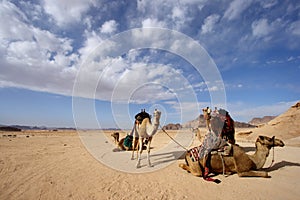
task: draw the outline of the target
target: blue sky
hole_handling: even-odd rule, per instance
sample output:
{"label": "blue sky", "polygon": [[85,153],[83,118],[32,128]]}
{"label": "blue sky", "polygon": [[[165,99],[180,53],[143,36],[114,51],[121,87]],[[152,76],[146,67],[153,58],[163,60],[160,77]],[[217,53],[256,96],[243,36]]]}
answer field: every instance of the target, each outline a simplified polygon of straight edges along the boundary
{"label": "blue sky", "polygon": [[[0,124],[38,125],[89,128],[107,128],[111,127],[130,128],[135,114],[144,108],[151,113],[156,107],[163,111],[161,123],[183,123],[198,116],[202,107],[215,106],[227,108],[234,119],[247,122],[252,118],[280,114],[300,99],[300,1],[290,1],[268,0],[264,1],[254,0],[215,1],[203,0],[163,1],[151,0],[124,1],[64,0],[8,1],[2,0],[0,6]],[[199,51],[198,44],[204,49]]]}

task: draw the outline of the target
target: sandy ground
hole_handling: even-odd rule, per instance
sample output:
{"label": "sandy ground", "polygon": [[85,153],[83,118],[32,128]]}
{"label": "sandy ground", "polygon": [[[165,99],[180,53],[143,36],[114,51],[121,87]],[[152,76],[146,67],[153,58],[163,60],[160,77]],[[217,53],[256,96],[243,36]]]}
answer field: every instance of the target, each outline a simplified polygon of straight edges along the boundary
{"label": "sandy ground", "polygon": [[[299,179],[300,175],[300,147],[288,146],[275,149],[275,164],[267,170],[272,178],[239,178],[236,174],[226,177],[219,175],[215,177],[223,181],[219,184],[205,181],[201,178],[195,177],[178,167],[178,164],[185,161],[181,157],[171,162],[168,166],[153,172],[145,173],[127,173],[115,170],[101,163],[88,152],[75,131],[60,131],[56,132],[42,131],[38,132],[26,132],[16,133],[0,132],[0,199],[125,199],[298,199],[300,195]],[[155,137],[153,141],[153,153],[171,141],[164,133],[160,132]],[[254,150],[254,143],[243,143],[241,137],[237,143],[249,150]],[[271,162],[272,152],[265,166],[269,166]],[[191,146],[198,145],[199,142],[196,138]],[[112,139],[108,137],[106,142],[113,143]],[[178,132],[168,132],[173,136]],[[109,136],[111,132],[107,131],[105,135]],[[13,135],[8,138],[8,134]]]}

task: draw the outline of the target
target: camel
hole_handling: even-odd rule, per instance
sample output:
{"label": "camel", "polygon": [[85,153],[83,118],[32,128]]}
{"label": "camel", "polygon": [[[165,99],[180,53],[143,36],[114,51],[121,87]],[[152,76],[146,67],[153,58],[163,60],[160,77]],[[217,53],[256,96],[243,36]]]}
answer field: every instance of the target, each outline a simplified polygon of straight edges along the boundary
{"label": "camel", "polygon": [[[246,153],[243,148],[237,145],[236,144],[232,145],[231,154],[233,155],[227,156],[222,156],[218,154],[211,154],[210,167],[210,172],[217,174],[223,173],[223,165],[225,166],[224,170],[226,174],[237,173],[239,177],[269,177],[267,171],[257,171],[263,167],[269,154],[269,150],[273,147],[280,146],[278,147],[283,147],[284,145],[283,141],[275,138],[275,135],[271,138],[266,136],[259,136],[255,142],[256,148],[256,152],[251,155]],[[182,163],[178,166],[196,176],[202,176],[203,172],[203,159],[198,160],[193,162],[190,156],[190,152],[188,151],[185,156],[186,164]]]}
{"label": "camel", "polygon": [[[133,142],[135,142],[132,146],[136,149],[132,150],[134,149],[131,147],[131,148],[124,145],[125,137],[119,140],[119,134],[120,136],[119,132],[115,132],[110,135],[112,136],[117,147],[118,148],[113,150],[116,151],[132,151],[130,150],[134,151],[135,150],[137,151],[139,146],[138,142],[138,138],[137,137],[135,141]],[[134,154],[132,154],[132,158],[130,159],[134,159]],[[145,149],[144,146],[143,149]],[[138,155],[138,152],[137,153]]]}
{"label": "camel", "polygon": [[[139,168],[142,166],[140,164],[141,160],[141,156],[143,149],[143,143],[145,138],[147,141],[147,156],[148,166],[151,167],[152,167],[152,165],[150,161],[150,147],[153,136],[155,135],[158,129],[160,122],[159,122],[161,114],[161,113],[159,110],[155,109],[154,112],[153,116],[153,120],[152,124],[149,118],[147,118],[143,119],[142,123],[137,126],[136,127],[136,133],[137,131],[139,137],[138,138],[139,143],[137,144],[139,145],[138,152],[137,162],[136,167]],[[133,149],[137,148],[135,146],[137,138],[134,137],[133,141],[133,145],[132,149]],[[132,160],[133,158],[134,151],[132,151]]]}
{"label": "camel", "polygon": [[200,132],[200,128],[192,128],[191,131],[195,133],[195,135],[199,141],[200,142],[202,142],[202,138],[203,139]]}
{"label": "camel", "polygon": [[114,143],[117,144],[119,143],[119,132],[115,132],[110,135],[114,138]]}

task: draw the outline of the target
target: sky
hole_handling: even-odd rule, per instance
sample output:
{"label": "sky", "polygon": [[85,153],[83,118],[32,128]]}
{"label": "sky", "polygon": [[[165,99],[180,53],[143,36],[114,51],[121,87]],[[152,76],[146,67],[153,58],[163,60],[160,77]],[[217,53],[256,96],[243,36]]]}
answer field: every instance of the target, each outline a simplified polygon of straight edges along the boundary
{"label": "sky", "polygon": [[248,122],[254,117],[261,117],[269,115],[279,115],[300,99],[300,2],[296,0],[287,1],[271,0],[235,0],[231,1],[187,0],[178,1],[170,0],[161,1],[157,0],[118,1],[108,0],[55,0],[13,1],[1,0],[0,8],[0,125],[27,125],[57,127],[98,128],[116,128],[127,129],[132,126],[134,115],[142,109],[146,109],[150,114],[157,108],[162,111],[161,124],[174,123],[184,123],[195,118],[201,113],[201,109],[208,106],[227,109],[234,120]]}

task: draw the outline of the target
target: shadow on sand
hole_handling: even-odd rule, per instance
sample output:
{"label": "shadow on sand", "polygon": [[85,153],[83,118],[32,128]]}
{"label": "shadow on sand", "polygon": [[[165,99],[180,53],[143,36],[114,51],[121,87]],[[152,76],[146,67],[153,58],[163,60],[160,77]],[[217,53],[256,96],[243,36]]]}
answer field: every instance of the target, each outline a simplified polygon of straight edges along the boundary
{"label": "shadow on sand", "polygon": [[182,150],[183,151],[177,151],[165,153],[157,154],[152,154],[149,156],[153,158],[153,160],[151,160],[155,166],[156,165],[157,165],[168,162],[172,162],[179,159],[184,159],[184,154],[185,156],[186,151]]}
{"label": "shadow on sand", "polygon": [[293,166],[300,167],[300,163],[296,163],[287,161],[282,161],[278,163],[275,163],[272,167],[268,168],[262,168],[268,172],[270,172],[278,170],[284,167],[291,166]]}

